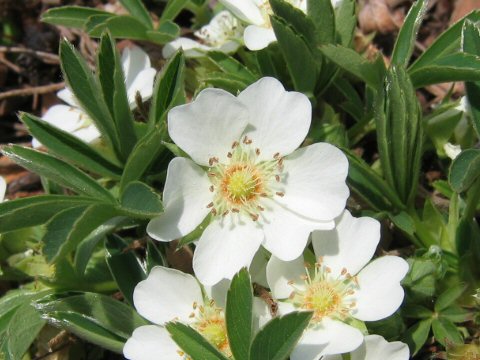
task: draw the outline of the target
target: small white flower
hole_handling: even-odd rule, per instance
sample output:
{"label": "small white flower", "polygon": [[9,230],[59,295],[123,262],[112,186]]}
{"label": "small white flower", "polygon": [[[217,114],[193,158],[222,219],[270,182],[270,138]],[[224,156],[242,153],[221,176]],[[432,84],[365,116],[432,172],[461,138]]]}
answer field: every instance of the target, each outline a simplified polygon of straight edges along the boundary
{"label": "small white flower", "polygon": [[[139,314],[156,325],[150,325],[142,326],[136,329],[126,343],[123,350],[125,357],[132,360],[158,360],[159,358],[169,360],[177,360],[185,358],[184,354],[170,336],[164,326],[167,322],[177,321],[192,327],[205,337],[214,346],[229,358],[231,353],[227,335],[224,310],[229,282],[225,281],[212,288],[205,288],[206,296],[202,295],[202,289],[194,277],[176,270],[158,266],[153,268],[146,280],[139,282],[135,288],[133,298],[135,307]],[[259,299],[254,305],[254,310],[265,311],[265,307],[260,304]]]}
{"label": "small white flower", "polygon": [[280,314],[296,311],[308,310],[314,313],[309,325],[291,355],[291,360],[317,360],[322,356],[349,352],[357,348],[363,341],[362,331],[348,324],[350,320],[371,321],[383,319],[394,313],[403,301],[404,292],[400,282],[408,270],[408,263],[397,256],[384,256],[370,262],[380,238],[380,225],[378,221],[368,217],[354,218],[346,210],[337,221],[337,227],[333,230],[312,232],[312,242],[318,261],[313,268],[304,266],[303,256],[289,262],[284,262],[273,256],[267,266],[267,279],[274,298],[282,300],[278,304]]}
{"label": "small white flower", "polygon": [[456,145],[449,142],[448,142],[444,144],[443,148],[445,152],[445,153],[450,159],[454,160],[462,151],[461,147],[460,145]]}
{"label": "small white flower", "polygon": [[[99,139],[101,135],[89,116],[83,110],[76,100],[72,92],[67,87],[57,93],[57,96],[69,105],[55,105],[49,108],[42,118],[45,121],[67,132],[88,143],[94,142]],[[143,102],[152,96],[153,88],[153,84],[156,72],[151,66],[150,60],[147,54],[136,45],[123,51],[121,60],[124,73],[128,99],[131,109],[137,108],[135,99],[137,92],[141,95]],[[35,148],[42,146],[35,137],[32,141],[32,146]]]}
{"label": "small white flower", "polygon": [[181,37],[165,45],[162,51],[163,56],[167,58],[171,57],[178,49],[182,48],[187,57],[200,57],[205,56],[205,52],[213,50],[217,50],[226,53],[232,53],[236,51],[240,45],[239,40],[242,36],[243,31],[243,27],[237,19],[228,11],[221,11],[211,19],[210,23],[194,33],[194,35],[201,41],[196,41],[189,38]]}
{"label": "small white flower", "polygon": [[1,175],[0,177],[0,203],[3,202],[5,197],[6,191],[7,186],[6,181]]}
{"label": "small white flower", "polygon": [[[366,335],[362,344],[362,345],[350,353],[350,360],[408,360],[410,355],[408,346],[405,343],[397,341],[393,342],[387,342],[382,336],[376,335]],[[324,360],[341,360],[343,359],[341,355],[327,355],[321,359]]]}
{"label": "small white flower", "polygon": [[[266,47],[271,43],[277,40],[270,21],[270,17],[272,11],[269,0],[220,0],[221,3],[236,16],[241,20],[248,24],[244,32],[244,41],[247,48],[251,50],[260,50]],[[307,9],[307,0],[285,0],[290,4],[306,13]]]}
{"label": "small white flower", "polygon": [[147,228],[149,235],[158,241],[170,241],[184,236],[191,232],[209,215],[211,220],[200,238],[194,254],[193,265],[197,277],[203,284],[212,285],[224,278],[230,278],[243,266],[248,267],[260,245],[283,260],[292,260],[302,253],[312,230],[333,228],[335,218],[343,211],[349,192],[345,182],[348,170],[348,162],[344,154],[334,146],[324,143],[318,143],[293,151],[301,144],[308,132],[311,120],[311,104],[306,96],[297,92],[287,92],[279,81],[273,78],[263,78],[247,88],[236,97],[221,89],[204,89],[192,103],[176,107],[168,113],[168,126],[170,138],[193,159],[174,158],[169,165],[163,196],[165,213],[151,221]]}

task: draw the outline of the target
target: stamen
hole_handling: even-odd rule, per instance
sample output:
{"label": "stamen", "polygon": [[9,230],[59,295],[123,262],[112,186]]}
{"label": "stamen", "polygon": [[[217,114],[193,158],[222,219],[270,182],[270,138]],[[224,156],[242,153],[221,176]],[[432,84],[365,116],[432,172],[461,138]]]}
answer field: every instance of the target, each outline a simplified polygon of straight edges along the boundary
{"label": "stamen", "polygon": [[281,197],[282,197],[286,194],[283,192],[276,192],[276,196],[277,195]]}
{"label": "stamen", "polygon": [[261,149],[257,148],[255,150],[256,155],[259,156],[260,154],[260,150]]}
{"label": "stamen", "polygon": [[210,192],[214,192],[214,187],[212,184],[209,188]]}
{"label": "stamen", "polygon": [[214,206],[214,204],[215,203],[211,202],[207,205],[207,208],[210,208]]}
{"label": "stamen", "polygon": [[233,149],[235,149],[239,144],[239,142],[238,141],[234,141],[231,147]]}

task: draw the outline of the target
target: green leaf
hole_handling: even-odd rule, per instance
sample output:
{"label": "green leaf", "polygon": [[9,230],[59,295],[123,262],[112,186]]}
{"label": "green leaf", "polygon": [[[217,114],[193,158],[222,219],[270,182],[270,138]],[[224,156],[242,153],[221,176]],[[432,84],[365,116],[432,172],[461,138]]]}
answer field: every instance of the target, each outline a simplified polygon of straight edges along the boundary
{"label": "green leaf", "polygon": [[122,193],[130,182],[140,179],[147,169],[155,160],[164,148],[162,141],[165,135],[164,133],[156,128],[145,135],[135,146],[127,161],[120,183],[120,190]]}
{"label": "green leaf", "polygon": [[179,36],[180,32],[180,28],[176,24],[172,23],[167,23],[163,25],[169,24],[168,26],[164,26],[164,29],[161,29],[149,31],[146,32],[147,39],[153,43],[157,44],[162,45],[174,40]]}
{"label": "green leaf", "polygon": [[340,44],[346,47],[350,47],[352,42],[356,25],[357,20],[356,13],[356,0],[342,0],[336,9],[336,15],[335,22],[338,41]]}
{"label": "green leaf", "polygon": [[122,194],[121,199],[121,204],[122,208],[139,216],[147,218],[151,218],[159,215],[164,210],[159,195],[154,190],[144,183],[137,181],[129,183]]}
{"label": "green leaf", "polygon": [[453,190],[459,193],[468,190],[480,174],[480,149],[467,149],[458,155],[452,163],[449,174],[449,182]]}
{"label": "green leaf", "polygon": [[383,74],[379,73],[374,65],[355,51],[346,47],[333,45],[323,45],[320,49],[323,54],[330,60],[347,72],[362,80],[363,81],[372,88],[377,89],[382,82]]}
{"label": "green leaf", "polygon": [[150,273],[151,269],[156,266],[167,266],[167,261],[165,257],[161,251],[160,251],[156,245],[158,242],[155,241],[149,238],[147,239],[146,260],[147,273]]}
{"label": "green leaf", "polygon": [[407,67],[414,48],[417,35],[420,26],[427,10],[428,0],[417,0],[410,9],[401,28],[396,40],[391,61],[393,65],[402,65]]}
{"label": "green leaf", "polygon": [[85,195],[100,199],[106,202],[115,202],[114,198],[110,192],[104,188],[91,177],[67,163],[44,153],[15,145],[11,145],[3,148],[3,153],[20,165],[27,169],[51,180],[82,195]]}
{"label": "green leaf", "polygon": [[108,144],[113,146],[116,150],[119,146],[113,119],[110,115],[107,105],[102,97],[94,94],[101,94],[101,89],[96,79],[83,58],[79,54],[67,40],[63,40],[60,45],[60,57],[62,70],[66,81],[82,108],[90,117]]}
{"label": "green leaf", "polygon": [[117,134],[119,141],[119,149],[123,159],[127,158],[136,142],[136,135],[134,129],[134,120],[133,115],[130,109],[125,82],[126,82],[119,53],[116,48],[115,43],[107,30],[101,37],[97,59],[98,77],[102,90],[104,99],[109,109],[110,114],[114,121]]}
{"label": "green leaf", "polygon": [[54,154],[59,157],[66,159],[75,164],[85,169],[108,178],[119,179],[122,171],[119,167],[104,157],[94,149],[87,144],[77,138],[66,132],[33,115],[26,113],[20,113],[20,120],[26,125],[30,133]]}
{"label": "green leaf", "polygon": [[432,328],[435,339],[445,347],[447,343],[462,344],[463,340],[461,333],[453,323],[449,320],[445,318],[436,318],[438,319],[433,319],[432,324]]}
{"label": "green leaf", "polygon": [[415,304],[407,304],[401,308],[401,314],[404,316],[408,318],[421,319],[430,318],[434,315],[432,311],[429,309],[421,305]]}
{"label": "green leaf", "polygon": [[309,94],[313,94],[315,87],[318,73],[317,64],[306,42],[292,27],[279,17],[272,16],[271,21],[280,49],[287,64],[287,67],[293,82],[295,90]]}
{"label": "green leaf", "polygon": [[343,150],[349,161],[349,172],[347,182],[354,192],[374,210],[390,211],[396,209],[401,209],[405,208],[395,191],[376,173],[362,160],[349,151]]}
{"label": "green leaf", "polygon": [[87,341],[106,349],[121,354],[126,340],[107,330],[90,319],[78,313],[67,311],[69,312],[51,312],[43,314],[43,318],[53,325],[61,328]]}
{"label": "green leaf", "polygon": [[439,58],[420,68],[413,70],[409,70],[409,72],[413,85],[418,88],[433,84],[458,81],[480,81],[480,57],[473,55],[459,52]]}
{"label": "green leaf", "polygon": [[183,54],[180,50],[173,56],[172,56],[164,67],[162,71],[157,77],[153,92],[149,115],[149,120],[150,124],[155,124],[160,122],[164,117],[166,113],[174,104],[174,100],[183,93],[183,85],[185,61]]}
{"label": "green leaf", "polygon": [[454,322],[462,323],[472,319],[473,315],[470,311],[466,310],[459,306],[454,305],[445,309],[441,312],[440,316]]}
{"label": "green leaf", "polygon": [[429,66],[435,60],[446,55],[458,52],[461,48],[461,34],[463,25],[466,19],[470,19],[473,23],[480,21],[480,10],[475,10],[461,19],[440,35],[430,47],[420,56],[417,59],[409,68],[409,72],[412,72],[425,66]]}
{"label": "green leaf", "polygon": [[148,324],[148,322],[138,315],[132,307],[109,296],[93,293],[86,293],[76,294],[64,293],[47,296],[36,301],[35,308],[41,313],[46,314],[58,312],[67,313],[75,313],[121,338],[127,340],[136,328]]}
{"label": "green leaf", "polygon": [[105,244],[106,256],[106,260],[111,273],[120,290],[128,302],[133,305],[133,292],[135,287],[138,283],[146,278],[146,272],[143,265],[132,249],[129,249],[128,244],[123,239],[118,236],[113,234],[108,236]]}
{"label": "green leaf", "polygon": [[245,66],[241,63],[231,56],[222,52],[218,51],[210,51],[205,54],[218,68],[227,74],[233,75],[244,80],[248,84],[252,83],[257,80],[257,76],[251,72],[249,68]]}
{"label": "green leaf", "polygon": [[103,224],[98,227],[78,244],[75,254],[74,263],[75,267],[75,271],[80,275],[84,274],[91,256],[97,245],[101,241],[105,239],[106,235],[112,233],[116,229],[126,225],[131,225],[132,220],[126,217],[122,216],[118,216],[111,219],[107,221]]}
{"label": "green leaf", "polygon": [[467,287],[463,284],[459,284],[452,287],[447,288],[444,292],[440,294],[435,303],[434,308],[436,312],[441,312],[447,308],[451,305],[463,294]]}
{"label": "green leaf", "polygon": [[99,37],[103,34],[105,30],[108,30],[114,38],[121,38],[139,40],[149,40],[147,33],[151,30],[134,17],[124,15],[122,16],[117,16],[105,19],[100,16],[98,17],[91,17],[85,26],[85,28],[89,35],[93,37]]}
{"label": "green leaf", "polygon": [[14,230],[43,224],[59,212],[73,207],[84,206],[101,203],[97,199],[85,197],[73,196],[49,195],[38,196],[25,198],[0,203],[0,233],[2,233]]}
{"label": "green leaf", "polygon": [[432,323],[432,319],[426,319],[418,322],[407,330],[402,337],[403,341],[407,343],[410,349],[412,355],[415,355],[423,346],[427,340],[428,336],[430,332],[430,328]]}
{"label": "green leaf", "polygon": [[221,353],[200,334],[190,327],[178,322],[171,322],[166,324],[166,328],[170,334],[172,338],[182,350],[188,354],[193,360],[228,360]]}
{"label": "green leaf", "polygon": [[45,245],[42,251],[50,263],[56,262],[74,250],[80,242],[100,225],[117,215],[117,211],[112,206],[106,205],[91,205],[87,207],[78,207],[64,210],[53,217],[47,226],[46,233],[42,240]]}
{"label": "green leaf", "polygon": [[149,14],[142,1],[143,0],[120,0],[120,3],[127,9],[130,14],[149,28],[153,28],[153,24]]}
{"label": "green leaf", "polygon": [[165,8],[162,13],[161,16],[160,20],[162,21],[175,19],[176,17],[181,11],[188,3],[190,1],[186,0],[169,0],[166,7]]}
{"label": "green leaf", "polygon": [[245,89],[249,84],[244,81],[243,79],[232,74],[227,74],[220,72],[210,72],[206,75],[202,76],[201,80],[206,84],[206,87],[215,87],[223,89],[233,94],[237,94]]}
{"label": "green leaf", "polygon": [[315,30],[316,44],[321,45],[334,43],[336,30],[335,27],[335,13],[332,4],[332,0],[307,0],[307,10],[308,18],[311,18],[313,23],[315,26]]}
{"label": "green leaf", "polygon": [[248,360],[249,356],[250,346],[252,338],[252,314],[253,300],[252,287],[250,277],[248,270],[244,268],[234,276],[227,294],[226,311],[226,322],[229,341],[232,352],[235,358]]}
{"label": "green leaf", "polygon": [[[270,4],[274,15],[285,23],[292,27],[293,31],[298,35],[303,38],[312,50],[315,46],[316,40],[316,30],[314,23],[316,20],[306,16],[304,12],[294,6],[290,3],[284,0],[270,0]],[[325,22],[323,25],[326,26]]]}
{"label": "green leaf", "polygon": [[21,359],[45,324],[45,320],[43,320],[34,308],[29,304],[25,304],[20,306],[12,312],[9,313],[7,319],[1,318],[0,322],[5,322],[4,332],[0,334],[0,350],[7,358],[12,360]]}
{"label": "green leaf", "polygon": [[64,6],[62,7],[51,8],[42,15],[42,21],[51,24],[64,26],[74,28],[83,29],[86,23],[91,16],[101,15],[107,18],[116,16],[112,13],[88,7],[70,6]]}
{"label": "green leaf", "polygon": [[[469,20],[466,20],[462,32],[462,43],[464,52],[475,55],[480,56],[480,27]],[[473,124],[478,136],[480,136],[480,82],[465,82],[467,99],[470,105],[470,111],[472,116]]]}
{"label": "green leaf", "polygon": [[282,360],[287,358],[302,335],[305,328],[307,327],[312,316],[312,312],[293,312],[284,316],[274,318],[265,325],[255,337],[251,346],[250,359],[275,360]]}

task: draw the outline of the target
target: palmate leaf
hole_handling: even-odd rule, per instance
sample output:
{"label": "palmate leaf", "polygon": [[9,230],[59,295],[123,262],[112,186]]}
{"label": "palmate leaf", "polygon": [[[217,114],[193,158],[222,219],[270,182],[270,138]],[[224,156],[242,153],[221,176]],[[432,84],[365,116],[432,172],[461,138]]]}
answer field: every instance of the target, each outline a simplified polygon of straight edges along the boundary
{"label": "palmate leaf", "polygon": [[332,4],[332,0],[307,0],[307,15],[309,19],[311,19],[315,27],[315,40],[316,45],[322,45],[334,43],[336,31],[335,13]]}
{"label": "palmate leaf", "polygon": [[128,11],[131,15],[140,21],[146,26],[153,29],[153,24],[150,16],[142,1],[143,0],[120,0],[120,2]]}
{"label": "palmate leaf", "polygon": [[[462,32],[462,43],[464,52],[478,56],[480,56],[480,26],[469,20],[466,20]],[[474,127],[478,135],[480,136],[480,81],[476,82],[465,82],[466,93],[470,107]]]}
{"label": "palmate leaf", "polygon": [[452,163],[449,174],[449,182],[453,190],[459,193],[468,190],[480,175],[480,149],[467,149],[462,152]]}
{"label": "palmate leaf", "polygon": [[91,16],[102,16],[106,19],[115,16],[115,14],[93,8],[76,6],[65,6],[61,7],[58,7],[47,10],[42,16],[42,21],[47,23],[69,27],[83,29],[86,24]]}

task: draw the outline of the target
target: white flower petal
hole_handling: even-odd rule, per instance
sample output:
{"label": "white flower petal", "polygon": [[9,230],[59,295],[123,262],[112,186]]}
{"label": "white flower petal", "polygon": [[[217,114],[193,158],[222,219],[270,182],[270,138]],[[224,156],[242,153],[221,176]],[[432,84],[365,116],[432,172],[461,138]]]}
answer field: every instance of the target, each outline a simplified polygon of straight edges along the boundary
{"label": "white flower petal", "polygon": [[291,261],[283,261],[272,255],[268,262],[266,270],[267,274],[267,279],[272,295],[276,299],[284,299],[288,298],[294,289],[291,285],[295,284],[295,286],[301,287],[303,283],[300,277],[305,274],[304,258],[301,256]]}
{"label": "white flower petal", "polygon": [[376,335],[366,335],[363,344],[351,353],[351,360],[405,360],[409,360],[409,349],[407,344],[398,341],[394,342],[387,342],[382,336]]}
{"label": "white flower petal", "polygon": [[101,138],[101,134],[97,128],[92,124],[92,125],[82,128],[78,129],[71,134],[77,137],[81,140],[87,143],[92,143]]}
{"label": "white flower petal", "polygon": [[151,271],[146,280],[141,281],[135,288],[133,296],[134,305],[139,314],[155,324],[162,325],[177,318],[180,322],[189,322],[189,316],[193,311],[193,303],[203,304],[203,296],[199,285],[197,281],[193,276],[174,269],[156,266]]}
{"label": "white flower petal", "polygon": [[207,167],[210,158],[217,157],[221,163],[226,163],[228,153],[231,149],[233,142],[239,140],[248,123],[248,110],[236,97],[221,89],[204,89],[192,103],[173,108],[168,115],[168,127],[170,136],[175,143],[193,158],[194,162]]}
{"label": "white flower petal", "polygon": [[256,223],[250,220],[233,225],[227,224],[227,221],[217,219],[210,224],[205,230],[202,235],[195,250],[193,261],[193,267],[196,275],[200,282],[205,285],[213,285],[225,278],[231,279],[242,267],[249,266],[263,239],[263,235],[262,230],[256,227]]}
{"label": "white flower petal", "polygon": [[131,337],[127,341],[124,346],[123,351],[125,358],[132,360],[158,360],[161,353],[161,360],[181,360],[182,358],[178,353],[179,348],[170,336],[167,330],[163,327],[152,325],[146,325],[135,329]]}
{"label": "white flower petal", "polygon": [[136,78],[144,69],[151,68],[151,63],[147,53],[137,46],[131,46],[133,47],[128,47],[123,50],[121,59],[122,65],[123,70],[125,75],[127,89],[131,87]]}
{"label": "white flower petal", "polygon": [[160,241],[170,241],[186,235],[195,229],[203,220],[209,212],[207,205],[212,201],[212,195],[209,190],[210,182],[205,172],[198,166],[189,159],[177,157],[172,160],[169,165],[167,171],[167,177],[164,189],[163,200],[165,213],[151,220],[147,227],[148,234],[153,238]]}
{"label": "white flower petal", "polygon": [[340,274],[343,268],[346,268],[350,274],[355,275],[368,263],[373,256],[380,239],[380,223],[375,219],[368,217],[354,218],[347,209],[337,220],[337,225],[335,229],[327,231],[314,231],[312,234],[312,242],[316,257],[322,256],[324,265],[328,266],[332,271],[332,277]]}
{"label": "white flower petal", "polygon": [[402,302],[404,297],[404,291],[400,283],[408,271],[409,267],[407,262],[400,257],[392,256],[383,256],[373,261],[360,271],[357,278],[359,286],[354,295],[356,302],[356,310],[352,315],[356,318],[363,321],[376,321],[387,317],[391,315],[398,309]]}
{"label": "white flower petal", "polygon": [[303,94],[298,92],[288,92],[277,79],[270,77],[264,77],[248,87],[239,94],[238,99],[241,100],[248,109],[250,113],[250,120],[249,125],[246,130],[246,135],[251,138],[255,147],[260,149],[259,161],[273,159],[274,154],[287,155],[291,153],[300,146],[307,134],[311,123],[311,104],[307,97]]}
{"label": "white flower petal", "polygon": [[191,58],[204,57],[206,51],[211,50],[211,48],[189,38],[180,37],[164,45],[162,52],[163,57],[168,59],[178,50],[181,48],[184,52],[185,56]]}
{"label": "white flower petal", "polygon": [[269,321],[272,319],[269,308],[266,303],[266,302],[261,299],[257,297],[253,297],[253,304],[254,332],[256,332],[261,328]]}
{"label": "white flower petal", "polygon": [[285,315],[298,310],[292,303],[283,301],[279,301],[278,303],[277,301],[277,309],[278,315]]}
{"label": "white flower petal", "polygon": [[291,360],[318,360],[321,356],[326,355],[345,353],[353,350],[359,346],[363,340],[363,336],[360,330],[339,321],[333,320],[326,318],[317,326],[307,328],[291,355]]}
{"label": "white flower petal", "polygon": [[209,299],[213,299],[218,307],[225,309],[226,307],[226,301],[227,293],[230,287],[231,280],[227,279],[223,279],[216,284],[212,286],[204,286],[205,292]]}
{"label": "white flower petal", "polygon": [[316,222],[312,220],[301,217],[286,209],[272,200],[266,199],[262,204],[266,210],[262,222],[262,226],[265,236],[263,246],[275,256],[284,261],[291,261],[301,255],[308,241],[309,235],[313,230],[322,229],[330,229],[334,226],[334,222]]}
{"label": "white flower petal", "polygon": [[250,0],[219,0],[226,8],[243,21],[251,24],[262,25],[265,23],[265,19],[263,16],[262,12],[258,6],[254,1]]}
{"label": "white flower petal", "polygon": [[256,51],[261,50],[267,47],[271,43],[276,41],[276,37],[273,29],[255,25],[250,25],[245,29],[244,34],[244,39],[245,45],[249,50]]}
{"label": "white flower petal", "polygon": [[68,104],[68,105],[79,108],[80,106],[75,97],[72,91],[68,88],[65,88],[57,92],[57,96],[62,100]]}
{"label": "white flower petal", "polygon": [[238,40],[230,40],[221,45],[218,49],[220,51],[228,54],[236,52],[241,45]]}
{"label": "white flower petal", "polygon": [[42,121],[43,120],[56,127],[64,131],[71,133],[79,129],[83,126],[85,119],[89,117],[84,112],[77,108],[71,106],[63,105],[55,105],[50,107],[42,117]]}
{"label": "white flower petal", "polygon": [[257,252],[254,257],[250,266],[249,271],[252,281],[265,287],[268,287],[266,272],[266,266],[269,260],[269,254],[265,249],[261,247]]}
{"label": "white flower petal", "polygon": [[329,221],[340,215],[344,209],[349,193],[345,180],[348,173],[348,161],[345,155],[335,146],[325,143],[318,143],[299,149],[284,159],[284,172],[286,176],[281,180],[285,187],[285,196],[276,200],[287,208],[301,215],[311,219],[322,221]]}
{"label": "white flower petal", "polygon": [[1,175],[0,178],[0,203],[3,202],[3,201],[5,197],[7,186],[7,184],[5,180]]}
{"label": "white flower petal", "polygon": [[152,96],[154,84],[155,76],[157,72],[154,68],[147,68],[138,73],[134,80],[127,89],[127,94],[130,107],[132,109],[136,108],[136,95],[139,91],[142,101],[146,101]]}

